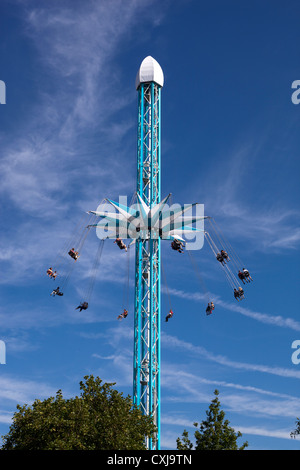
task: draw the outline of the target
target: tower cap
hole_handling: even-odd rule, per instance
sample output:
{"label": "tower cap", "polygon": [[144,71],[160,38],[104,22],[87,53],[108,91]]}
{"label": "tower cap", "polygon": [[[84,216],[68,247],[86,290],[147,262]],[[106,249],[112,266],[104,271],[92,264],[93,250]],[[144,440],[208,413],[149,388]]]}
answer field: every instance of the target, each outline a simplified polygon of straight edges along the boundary
{"label": "tower cap", "polygon": [[151,56],[147,56],[142,62],[136,77],[135,85],[137,90],[141,83],[145,83],[154,82],[158,84],[159,86],[163,87],[164,81],[164,77],[162,69],[158,62]]}

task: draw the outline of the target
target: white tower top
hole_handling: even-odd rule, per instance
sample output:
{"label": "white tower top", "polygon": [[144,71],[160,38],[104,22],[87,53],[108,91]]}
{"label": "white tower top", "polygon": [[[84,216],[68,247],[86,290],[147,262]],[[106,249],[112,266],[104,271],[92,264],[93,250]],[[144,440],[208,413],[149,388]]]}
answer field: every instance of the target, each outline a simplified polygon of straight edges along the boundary
{"label": "white tower top", "polygon": [[164,77],[162,69],[158,62],[152,57],[148,55],[142,62],[136,77],[135,85],[137,90],[142,82],[143,83],[156,82],[159,86],[163,87],[164,81]]}

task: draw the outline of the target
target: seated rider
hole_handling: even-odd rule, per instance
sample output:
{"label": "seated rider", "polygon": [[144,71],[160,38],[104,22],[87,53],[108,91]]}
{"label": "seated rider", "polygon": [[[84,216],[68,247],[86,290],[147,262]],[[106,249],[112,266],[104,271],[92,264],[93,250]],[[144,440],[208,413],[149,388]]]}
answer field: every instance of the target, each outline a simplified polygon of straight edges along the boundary
{"label": "seated rider", "polygon": [[52,278],[55,279],[56,279],[56,278],[58,274],[56,270],[55,269],[54,273],[51,266],[47,271],[47,275]]}
{"label": "seated rider", "polygon": [[227,260],[225,261],[230,261],[230,259],[227,252],[222,249],[220,252],[220,253],[224,260],[225,259]]}
{"label": "seated rider", "polygon": [[244,297],[244,291],[240,286],[237,291],[237,289],[234,289],[234,296],[237,300],[245,298]]}
{"label": "seated rider", "polygon": [[246,280],[247,283],[246,277],[244,272],[241,272],[239,269],[238,275],[239,279],[244,283],[242,284],[245,284],[244,280]]}
{"label": "seated rider", "polygon": [[239,291],[235,288],[234,289],[234,294],[235,300],[236,298],[239,302],[240,295]]}
{"label": "seated rider", "polygon": [[211,314],[215,307],[213,302],[209,302],[207,307],[206,310],[206,314],[209,315]]}
{"label": "seated rider", "polygon": [[239,292],[239,296],[242,300],[244,297],[244,290],[240,287],[238,288]]}
{"label": "seated rider", "polygon": [[52,272],[52,267],[50,267],[47,271],[47,275],[50,277],[52,277],[53,271]]}
{"label": "seated rider", "polygon": [[127,251],[127,247],[121,238],[117,238],[114,242],[114,243],[118,243],[117,244],[120,249],[125,249],[125,251]]}
{"label": "seated rider", "polygon": [[243,268],[243,272],[245,276],[246,280],[250,281],[248,282],[253,281],[252,277],[250,275],[249,271],[247,269]]}
{"label": "seated rider", "polygon": [[60,288],[58,287],[55,289],[54,289],[50,295],[55,296],[55,295],[62,296],[64,295],[62,294],[64,293],[60,292]]}
{"label": "seated rider", "polygon": [[75,261],[78,259],[79,255],[78,251],[74,251],[76,250],[73,248],[71,248],[68,253]]}
{"label": "seated rider", "polygon": [[170,310],[166,317],[165,321],[168,322],[169,319],[172,318],[173,314],[173,312],[174,311]]}
{"label": "seated rider", "polygon": [[76,309],[80,309],[80,313],[82,310],[86,310],[88,307],[88,302],[83,302],[77,307],[76,308]]}
{"label": "seated rider", "polygon": [[183,242],[177,239],[174,239],[171,244],[172,249],[181,253],[183,253],[183,249],[184,245]]}
{"label": "seated rider", "polygon": [[216,258],[222,265],[225,265],[225,262],[223,257],[221,253],[217,253]]}
{"label": "seated rider", "polygon": [[118,320],[122,320],[122,319],[127,317],[128,316],[128,312],[125,308],[123,312],[123,313],[118,316],[117,318]]}

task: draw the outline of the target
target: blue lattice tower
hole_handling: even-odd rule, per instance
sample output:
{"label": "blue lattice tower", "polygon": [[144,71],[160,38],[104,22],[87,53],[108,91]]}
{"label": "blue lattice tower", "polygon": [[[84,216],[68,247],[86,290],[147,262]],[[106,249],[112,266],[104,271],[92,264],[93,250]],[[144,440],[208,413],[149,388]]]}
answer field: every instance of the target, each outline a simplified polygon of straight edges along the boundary
{"label": "blue lattice tower", "polygon": [[173,207],[168,209],[167,204],[170,194],[161,201],[161,183],[160,174],[161,152],[161,90],[164,80],[162,68],[151,56],[144,58],[137,75],[136,86],[138,93],[138,139],[137,162],[137,204],[133,207],[108,199],[104,200],[114,208],[113,213],[100,205],[96,211],[88,211],[101,219],[97,224],[97,235],[101,239],[120,237],[129,240],[128,248],[136,244],[135,279],[134,331],[133,395],[133,401],[141,410],[144,415],[151,415],[158,431],[153,439],[148,439],[146,445],[149,450],[160,450],[160,339],[161,269],[160,246],[162,240],[182,240],[183,235],[204,231],[190,225],[205,218],[202,214],[194,216],[182,216],[189,210],[193,209],[197,203]]}
{"label": "blue lattice tower", "polygon": [[[160,449],[160,268],[160,239],[156,231],[152,230],[150,219],[149,221],[148,231],[143,230],[136,242],[135,298],[134,339],[134,362],[133,395],[134,403],[142,409],[143,414],[152,415],[157,431],[156,439],[147,443],[147,449]],[[163,83],[163,75],[160,65],[151,57],[147,57],[142,63],[137,76],[136,85],[138,92],[138,135],[137,168],[137,194],[150,209],[160,202],[160,192],[161,188],[160,173],[161,147],[160,148],[161,123],[160,119],[161,111],[160,100]]]}

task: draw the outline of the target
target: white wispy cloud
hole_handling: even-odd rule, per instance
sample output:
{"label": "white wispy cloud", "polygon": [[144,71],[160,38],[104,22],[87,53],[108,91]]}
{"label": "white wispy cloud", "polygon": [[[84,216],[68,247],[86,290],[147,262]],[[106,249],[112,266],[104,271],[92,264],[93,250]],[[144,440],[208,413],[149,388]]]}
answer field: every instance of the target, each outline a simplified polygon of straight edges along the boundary
{"label": "white wispy cloud", "polygon": [[164,385],[172,389],[174,382],[180,378],[180,383],[185,387],[190,387],[191,384],[194,388],[189,389],[192,391],[194,389],[199,391],[201,385],[203,386],[208,385],[212,385],[216,387],[221,387],[227,389],[232,389],[237,391],[246,392],[252,392],[256,394],[263,395],[276,398],[280,398],[293,401],[299,399],[290,394],[282,393],[264,389],[250,385],[247,385],[230,382],[227,382],[223,380],[214,380],[206,378],[184,370],[179,370],[170,364],[164,368]]}
{"label": "white wispy cloud", "polygon": [[[195,421],[200,422],[205,416],[192,415],[188,417],[183,414],[182,404],[187,403],[194,403],[195,412],[197,413],[197,404],[209,404],[212,399],[212,385],[219,390],[221,406],[230,420],[235,420],[234,429],[240,429],[242,423],[246,423],[248,418],[260,420],[263,417],[265,421],[270,420],[271,427],[275,417],[284,420],[288,420],[290,423],[289,433],[290,432],[299,409],[300,401],[298,397],[273,391],[240,384],[227,382],[220,380],[211,380],[175,367],[169,364],[164,368],[163,385],[168,391],[168,402],[171,406],[172,403],[176,404],[176,408],[163,415],[163,424],[181,425],[186,428],[191,427]],[[288,437],[288,432],[284,431],[284,436],[282,432],[278,433],[277,437]],[[275,430],[270,429],[270,437]],[[266,433],[261,435],[269,435],[266,430]],[[248,433],[251,434],[251,428]],[[174,391],[176,388],[176,396]]]}
{"label": "white wispy cloud", "polygon": [[259,364],[254,364],[236,361],[228,359],[226,356],[218,355],[212,353],[201,346],[198,346],[175,337],[164,333],[162,336],[162,345],[171,348],[180,349],[185,351],[193,355],[197,356],[201,356],[211,361],[231,368],[244,370],[265,373],[283,377],[287,377],[300,379],[300,372],[296,370],[279,367],[271,367],[267,365]]}
{"label": "white wispy cloud", "polygon": [[250,426],[242,426],[236,425],[238,426],[233,426],[236,431],[240,431],[243,435],[245,434],[252,435],[256,435],[264,437],[269,437],[273,438],[286,439],[290,440],[291,438],[290,434],[292,430],[288,429],[272,429],[264,428],[257,426],[258,427]]}
{"label": "white wispy cloud", "polygon": [[[245,441],[246,439],[245,435],[255,435],[265,437],[269,437],[283,439],[291,439],[290,435],[291,429],[273,429],[265,428],[258,426],[242,426],[231,423],[230,424],[235,431],[240,431],[243,435],[242,440]],[[180,417],[166,416],[163,415],[161,419],[162,425],[175,426],[182,426],[182,431],[185,429],[189,431],[189,437],[192,442],[194,442],[194,432],[195,428],[192,423],[188,419],[184,417]],[[176,441],[177,437],[181,437],[181,433],[176,435],[173,431],[169,431],[163,436],[163,440],[162,440],[164,447],[168,447],[174,449],[176,448]]]}
{"label": "white wispy cloud", "polygon": [[[37,66],[35,70],[35,100],[19,128],[13,130],[14,135],[1,134],[0,193],[4,203],[2,207],[5,227],[1,234],[1,245],[5,247],[0,256],[5,263],[6,276],[0,283],[25,282],[33,278],[44,263],[49,253],[53,253],[67,231],[71,219],[77,220],[85,210],[95,209],[103,197],[133,191],[135,173],[132,169],[136,159],[134,135],[135,120],[122,113],[129,103],[135,107],[136,91],[134,85],[135,71],[131,81],[125,82],[117,61],[119,46],[123,38],[129,39],[139,17],[154,0],[143,2],[114,0],[108,3],[104,1],[83,3],[72,9],[72,2],[61,2],[57,5],[29,2],[20,13],[23,19],[25,39],[30,41]],[[156,20],[154,13],[147,16],[150,24],[154,24]],[[132,152],[132,167],[128,161],[128,152]],[[127,136],[130,131],[133,136],[132,142]],[[137,58],[137,67],[142,59]],[[118,178],[121,171],[123,178]]]}
{"label": "white wispy cloud", "polygon": [[259,312],[243,307],[226,302],[218,299],[218,304],[228,310],[234,311],[260,322],[263,323],[279,327],[287,328],[291,329],[295,331],[300,331],[300,322],[291,318],[285,318],[280,315],[272,315]]}
{"label": "white wispy cloud", "polygon": [[[272,315],[256,311],[251,310],[251,309],[222,300],[219,295],[208,293],[214,299],[216,304],[228,310],[239,313],[262,323],[263,323],[279,327],[287,328],[291,329],[295,331],[300,331],[300,322],[294,319],[290,318],[286,318],[280,315]],[[195,301],[202,301],[207,299],[207,295],[201,293],[195,292],[185,292],[181,290],[177,289],[169,288],[169,292],[173,295],[178,297]]]}
{"label": "white wispy cloud", "polygon": [[[255,140],[251,132],[242,140],[237,140],[234,147],[225,151],[224,158],[224,167],[218,171],[214,171],[213,179],[214,191],[210,191],[211,178],[205,178],[201,186],[205,196],[205,213],[221,222],[222,228],[227,237],[232,240],[242,239],[247,243],[248,251],[271,253],[280,253],[286,250],[294,250],[298,248],[300,240],[299,229],[300,213],[297,205],[274,197],[272,183],[272,179],[267,179],[265,191],[269,191],[269,197],[265,198],[265,192],[257,194],[256,199],[249,199],[247,186],[253,184],[253,175],[257,175],[263,158],[272,138],[268,132],[255,129]],[[255,194],[255,188],[251,187],[250,194]],[[271,158],[282,158],[275,155]]]}
{"label": "white wispy cloud", "polygon": [[[108,3],[104,2],[92,2],[75,9],[61,5],[57,8],[53,5],[42,6],[29,10],[25,19],[26,31],[39,55],[40,72],[44,79],[40,81],[36,102],[32,104],[31,117],[18,132],[14,139],[6,139],[2,146],[1,175],[1,191],[10,197],[17,207],[31,214],[58,215],[59,209],[65,209],[67,202],[62,200],[70,188],[81,180],[83,174],[87,182],[93,175],[93,181],[102,162],[106,168],[106,177],[112,176],[119,164],[118,158],[111,158],[115,152],[121,152],[114,143],[115,129],[111,122],[112,115],[124,107],[134,96],[134,86],[131,94],[123,94],[117,99],[114,87],[117,83],[120,88],[120,80],[111,59],[121,39],[134,23],[138,5],[134,0],[125,4],[117,0]],[[123,128],[120,121],[118,127],[118,137],[122,140],[130,125],[127,120]],[[105,155],[99,155],[103,149],[96,132],[101,135],[103,141],[107,146]],[[98,170],[96,172],[94,162],[98,155]],[[94,139],[92,147],[89,138],[92,134]],[[98,176],[103,175],[103,167]]]}
{"label": "white wispy cloud", "polygon": [[57,391],[47,384],[32,380],[24,380],[9,376],[0,376],[0,397],[3,404],[4,401],[11,401],[19,404],[30,403],[36,399],[37,395],[41,398],[43,398],[51,396],[55,396]]}
{"label": "white wispy cloud", "polygon": [[6,424],[10,425],[12,421],[13,414],[12,412],[8,412],[4,410],[0,410],[0,423]]}

